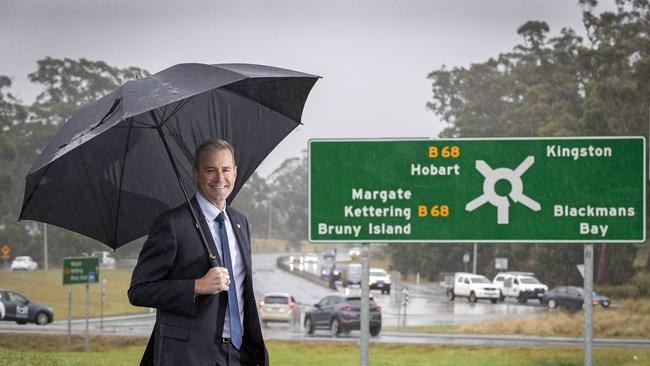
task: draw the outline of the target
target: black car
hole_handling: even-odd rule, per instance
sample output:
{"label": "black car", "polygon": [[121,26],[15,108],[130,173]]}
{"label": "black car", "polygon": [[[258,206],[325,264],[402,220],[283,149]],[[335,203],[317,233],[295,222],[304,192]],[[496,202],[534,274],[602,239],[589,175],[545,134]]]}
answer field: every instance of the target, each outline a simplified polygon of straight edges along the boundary
{"label": "black car", "polygon": [[[546,304],[550,308],[554,308],[559,307],[568,309],[573,311],[577,311],[583,307],[584,299],[584,289],[579,287],[571,286],[561,286],[563,287],[558,287],[546,292],[541,299],[542,304]],[[604,308],[608,308],[611,303],[608,297],[598,295],[594,293],[593,296],[593,304],[602,306]]]}
{"label": "black car", "polygon": [[24,324],[28,322],[32,322],[42,326],[50,323],[53,321],[53,312],[51,308],[37,303],[32,302],[19,293],[7,290],[0,289],[0,320],[10,321],[14,321],[19,324]]}
{"label": "black car", "polygon": [[[348,334],[352,330],[360,330],[360,315],[361,297],[350,297],[342,295],[330,295],[325,297],[311,309],[306,312],[304,323],[305,330],[308,335],[313,334],[316,329],[326,329],[330,330],[332,336],[336,337],[342,334]],[[370,334],[375,337],[380,333],[382,321],[381,312],[381,307],[372,299],[369,300]]]}

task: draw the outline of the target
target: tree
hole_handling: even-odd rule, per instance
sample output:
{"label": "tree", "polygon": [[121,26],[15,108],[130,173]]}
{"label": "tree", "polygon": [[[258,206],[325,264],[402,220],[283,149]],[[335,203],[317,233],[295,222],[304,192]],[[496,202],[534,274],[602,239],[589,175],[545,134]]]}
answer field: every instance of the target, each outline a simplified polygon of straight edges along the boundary
{"label": "tree", "polygon": [[[11,245],[14,255],[30,255],[38,260],[42,259],[42,231],[43,225],[32,222],[17,222],[23,195],[25,176],[41,150],[63,121],[84,106],[138,75],[145,76],[149,75],[146,71],[132,67],[125,69],[114,68],[102,62],[84,60],[56,59],[48,58],[38,61],[38,70],[29,75],[31,81],[42,85],[45,89],[39,95],[35,103],[30,106],[23,105],[7,91],[11,84],[8,78],[0,76],[0,178],[3,188],[0,193],[0,243]],[[104,248],[102,244],[77,234],[49,225],[48,236],[51,261],[58,261],[61,257],[75,255],[96,249]]]}
{"label": "tree", "polygon": [[28,75],[32,82],[42,85],[44,89],[37,97],[31,108],[37,118],[55,124],[59,124],[86,105],[91,103],[114,90],[126,81],[148,76],[148,71],[135,67],[130,67],[122,69],[110,66],[103,61],[91,61],[83,58],[76,60],[66,58],[61,59],[46,58],[38,61],[38,70]]}
{"label": "tree", "polygon": [[[579,0],[583,10],[583,22],[587,36],[585,40],[570,29],[564,28],[557,37],[549,37],[550,29],[543,21],[528,21],[517,30],[524,43],[515,46],[512,52],[501,54],[482,63],[473,64],[469,67],[440,68],[427,76],[432,82],[432,100],[426,105],[448,125],[441,133],[442,137],[638,135],[646,135],[648,106],[650,91],[646,86],[650,80],[650,6],[647,0],[616,0],[617,9],[613,12],[594,13],[597,2],[593,0]],[[560,282],[574,279],[575,271],[566,272],[558,268],[573,268],[575,264],[582,263],[580,248],[551,245],[539,245],[531,250],[547,257],[537,260],[538,264],[552,258],[547,267],[538,265],[551,277]],[[633,275],[633,271],[621,271],[615,269],[609,244],[598,245],[596,276],[597,284],[622,282]],[[631,246],[621,253],[617,251],[616,266],[631,267],[637,250]],[[555,255],[558,250],[569,255]]]}
{"label": "tree", "polygon": [[268,181],[270,192],[269,204],[271,205],[271,223],[273,232],[271,233],[274,237],[278,236],[289,241],[295,248],[299,248],[300,242],[307,239],[308,214],[307,211],[308,206],[307,195],[308,173],[308,164],[307,151],[303,150],[302,156],[287,159],[269,176]]}
{"label": "tree", "polygon": [[270,193],[270,189],[265,179],[261,177],[255,171],[239,192],[233,202],[233,206],[243,212],[247,217],[254,237],[260,238],[264,238],[268,237],[268,225],[269,205],[268,198]]}

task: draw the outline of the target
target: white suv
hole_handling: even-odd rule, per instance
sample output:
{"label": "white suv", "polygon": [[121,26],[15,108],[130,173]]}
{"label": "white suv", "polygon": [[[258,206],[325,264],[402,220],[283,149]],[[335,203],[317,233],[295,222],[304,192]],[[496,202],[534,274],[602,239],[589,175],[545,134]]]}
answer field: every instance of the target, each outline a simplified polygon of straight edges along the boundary
{"label": "white suv", "polygon": [[452,301],[457,297],[467,297],[470,302],[476,302],[480,299],[488,299],[493,303],[497,303],[500,294],[498,289],[492,284],[487,277],[480,275],[459,272],[454,274],[454,279],[453,286],[447,290],[447,297]]}
{"label": "white suv", "polygon": [[91,253],[91,256],[99,258],[99,262],[100,268],[113,269],[117,268],[116,267],[116,262],[115,258],[111,257],[109,252],[107,251],[97,251]]}
{"label": "white suv", "polygon": [[10,269],[13,271],[34,271],[38,269],[38,264],[29,256],[18,256],[12,261]]}
{"label": "white suv", "polygon": [[520,303],[526,303],[528,299],[536,299],[541,301],[541,298],[548,289],[548,287],[535,278],[533,273],[527,272],[504,272],[496,275],[492,283],[499,289],[501,302],[507,297],[517,298]]}
{"label": "white suv", "polygon": [[376,289],[381,290],[382,295],[385,293],[390,294],[391,286],[391,279],[389,274],[387,274],[385,270],[381,268],[370,268],[369,273],[369,290]]}

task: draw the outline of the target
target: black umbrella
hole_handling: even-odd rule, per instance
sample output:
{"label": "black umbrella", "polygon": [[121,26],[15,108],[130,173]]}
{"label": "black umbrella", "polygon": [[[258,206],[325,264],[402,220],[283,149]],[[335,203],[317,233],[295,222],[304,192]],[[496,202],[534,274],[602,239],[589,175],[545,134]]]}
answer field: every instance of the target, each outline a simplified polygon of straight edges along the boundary
{"label": "black umbrella", "polygon": [[95,239],[115,249],[146,234],[153,219],[159,214],[190,199],[184,187],[194,187],[191,172],[195,147],[208,138],[221,138],[231,143],[235,149],[238,175],[229,203],[253,172],[277,144],[300,124],[301,114],[308,95],[318,77],[290,70],[252,64],[180,64],[143,79],[130,81],[73,115],[52,138],[27,175],[24,199],[19,219],[29,219],[55,225]]}

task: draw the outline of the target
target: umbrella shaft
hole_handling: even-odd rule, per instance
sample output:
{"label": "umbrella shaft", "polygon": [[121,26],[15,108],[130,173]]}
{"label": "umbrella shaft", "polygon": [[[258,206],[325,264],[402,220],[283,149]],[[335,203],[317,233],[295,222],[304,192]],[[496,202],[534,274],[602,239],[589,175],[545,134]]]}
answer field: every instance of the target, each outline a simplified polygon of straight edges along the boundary
{"label": "umbrella shaft", "polygon": [[162,141],[180,186],[185,199],[191,212],[195,225],[200,236],[205,249],[207,251],[209,260],[212,267],[220,267],[221,265],[218,257],[215,256],[211,251],[204,233],[201,228],[198,216],[191,202],[186,188],[181,178],[179,171],[168,144],[164,134],[162,130],[162,126],[154,112],[150,111],[150,115],[154,122],[157,130]]}

